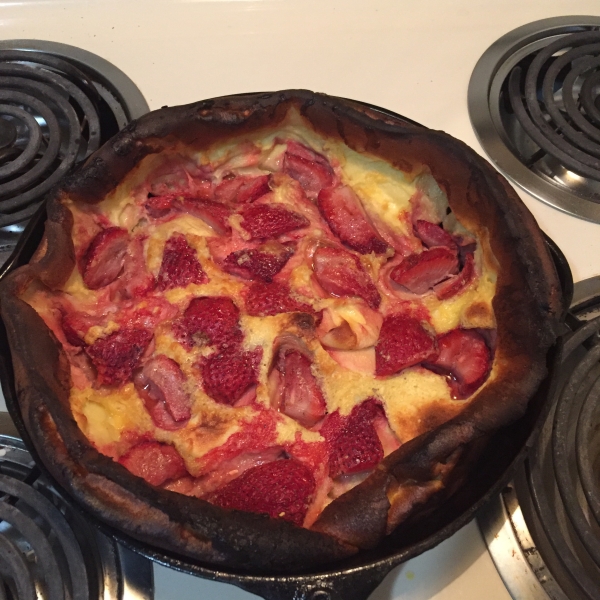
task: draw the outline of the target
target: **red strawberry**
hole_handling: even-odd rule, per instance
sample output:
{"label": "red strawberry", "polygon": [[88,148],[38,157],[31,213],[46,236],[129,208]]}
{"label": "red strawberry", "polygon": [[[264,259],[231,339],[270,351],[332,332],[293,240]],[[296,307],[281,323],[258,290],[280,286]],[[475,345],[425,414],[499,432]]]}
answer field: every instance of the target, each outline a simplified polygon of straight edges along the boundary
{"label": "red strawberry", "polygon": [[246,471],[240,476],[207,497],[210,502],[227,509],[233,509],[268,515],[273,518],[282,519],[301,526],[315,491],[315,480],[310,470],[302,463],[293,459],[288,459],[266,463],[252,468]]}
{"label": "red strawberry", "polygon": [[153,170],[147,182],[149,192],[154,196],[161,196],[181,194],[192,194],[202,198],[210,198],[212,194],[212,173],[209,166],[203,165],[197,165],[192,159],[183,161],[180,155],[164,162],[161,166]]}
{"label": "red strawberry", "polygon": [[365,300],[369,306],[375,310],[379,307],[381,299],[376,287],[368,274],[363,267],[358,257],[340,248],[321,246],[315,252],[313,258],[313,267],[316,279],[323,289],[330,294],[341,297],[356,296]]}
{"label": "red strawberry", "polygon": [[98,339],[90,346],[86,347],[85,351],[90,357],[98,373],[99,384],[114,385],[121,384],[130,379],[133,371],[137,366],[141,357],[149,344],[153,336],[152,332],[143,328],[131,327],[125,327],[103,338]]}
{"label": "red strawberry", "polygon": [[184,235],[177,233],[169,238],[165,245],[161,266],[157,279],[157,289],[161,291],[178,287],[185,287],[191,283],[198,284],[207,283],[209,280],[202,268],[197,258],[196,252],[188,243]]}
{"label": "red strawberry", "polygon": [[239,428],[220,445],[207,452],[197,464],[202,474],[210,473],[221,470],[222,466],[227,464],[234,465],[238,461],[238,457],[244,457],[243,462],[251,461],[253,456],[257,461],[252,467],[266,461],[266,457],[274,460],[281,457],[282,447],[276,445],[278,437],[277,428],[280,420],[275,411],[267,410],[259,410],[252,418],[239,421]]}
{"label": "red strawberry", "polygon": [[236,344],[242,340],[242,334],[239,324],[239,310],[229,297],[198,297],[191,300],[182,318],[177,321],[174,326],[176,336],[189,350],[194,345],[213,345],[224,346]]}
{"label": "red strawberry", "polygon": [[270,175],[263,175],[246,182],[241,186],[237,194],[237,199],[238,203],[251,203],[266,194],[270,191],[269,183],[270,179]]}
{"label": "red strawberry", "polygon": [[255,282],[249,288],[246,293],[245,302],[247,313],[252,316],[267,316],[290,312],[305,312],[312,313],[313,309],[309,305],[301,303],[293,299],[290,295],[290,290],[287,284],[276,282],[267,283],[259,282]]}
{"label": "red strawberry", "polygon": [[329,453],[327,443],[323,440],[312,442],[307,442],[300,436],[296,436],[293,442],[286,445],[287,454],[292,456],[300,461],[308,467],[313,473],[315,478],[322,481],[324,475],[326,475],[324,467],[327,463]]}
{"label": "red strawberry", "polygon": [[443,246],[455,250],[457,249],[457,245],[452,236],[439,225],[425,220],[417,220],[413,226],[415,233],[421,240],[426,247],[430,248]]}
{"label": "red strawberry", "polygon": [[123,270],[128,248],[129,236],[126,230],[116,227],[110,227],[98,233],[90,243],[82,259],[82,265],[81,272],[84,283],[90,289],[99,289],[109,284],[117,278]]}
{"label": "red strawberry", "polygon": [[258,177],[246,176],[238,176],[224,179],[215,189],[215,200],[228,204],[240,203],[241,204],[253,202],[270,191],[269,183],[270,175],[263,175]]}
{"label": "red strawberry", "polygon": [[294,253],[295,250],[293,246],[280,244],[279,242],[272,240],[262,245],[255,249],[246,249],[233,252],[227,256],[222,266],[226,272],[248,279],[259,279],[266,282],[270,282],[273,278],[283,267]]}
{"label": "red strawberry", "polygon": [[375,467],[383,458],[384,454],[382,445],[373,423],[378,419],[385,418],[385,414],[379,402],[373,398],[369,398],[353,408],[348,417],[341,417],[337,411],[328,417],[319,432],[325,437],[330,449],[329,466],[329,475],[333,478],[343,475],[362,471]]}
{"label": "red strawberry", "polygon": [[385,253],[389,247],[381,238],[367,218],[359,198],[349,186],[339,186],[334,188],[323,189],[318,195],[318,206],[321,213],[333,232],[344,245],[362,254],[374,253],[379,254]]}
{"label": "red strawberry", "polygon": [[66,341],[72,346],[76,346],[82,347],[86,345],[85,341],[84,341],[79,332],[75,329],[74,324],[68,317],[67,315],[63,315],[61,322],[61,327],[65,336]]}
{"label": "red strawberry", "polygon": [[61,310],[61,327],[65,336],[66,341],[73,346],[83,347],[87,345],[84,340],[85,335],[91,327],[101,325],[102,319],[88,314],[75,311],[71,307]]}
{"label": "red strawberry", "polygon": [[[280,446],[272,446],[265,449],[246,452],[242,452],[229,459],[225,458],[219,461],[215,464],[215,468],[204,469],[202,474],[193,483],[193,491],[187,495],[193,495],[199,497],[203,497],[222,487],[248,470],[262,464],[282,459],[287,457],[285,450]],[[202,462],[206,460],[206,455],[202,458]]]}
{"label": "red strawberry", "polygon": [[170,194],[162,196],[149,197],[144,204],[145,209],[150,217],[158,219],[168,216],[172,216],[178,213],[187,213],[202,220],[214,229],[219,235],[223,235],[229,232],[231,228],[228,221],[229,217],[232,213],[231,209],[219,202],[214,201],[193,193],[187,192],[182,194]]}
{"label": "red strawberry", "polygon": [[184,426],[191,416],[191,400],[189,396],[184,390],[184,386],[186,379],[179,366],[175,361],[164,355],[157,355],[146,363],[143,367],[134,377],[134,384],[156,426],[169,430],[174,430]]}
{"label": "red strawberry", "polygon": [[154,277],[147,267],[144,252],[144,242],[140,235],[132,238],[129,244],[128,252],[123,271],[116,281],[113,290],[111,290],[111,299],[117,299],[127,300],[143,296],[154,289],[156,281]]}
{"label": "red strawberry", "polygon": [[252,239],[266,239],[275,238],[283,234],[308,226],[309,222],[307,218],[300,214],[289,210],[280,205],[255,204],[245,205],[241,212],[243,220],[240,226],[250,234]]}
{"label": "red strawberry", "polygon": [[157,219],[165,217],[175,209],[175,204],[176,196],[170,195],[166,196],[149,196],[147,200],[144,203],[144,207],[148,215],[152,218]]}
{"label": "red strawberry", "polygon": [[269,377],[270,393],[276,408],[305,427],[310,428],[323,418],[326,412],[326,406],[324,397],[317,381],[311,370],[312,361],[301,349],[297,349],[293,346],[300,344],[299,340],[296,344],[282,344],[279,348],[275,362],[274,369]]}
{"label": "red strawberry", "polygon": [[376,376],[389,376],[399,372],[403,369],[417,364],[423,361],[432,361],[437,355],[435,340],[424,328],[418,320],[402,314],[394,314],[384,318],[378,342],[375,349],[376,357]]}
{"label": "red strawberry", "polygon": [[455,276],[435,286],[434,291],[438,299],[443,300],[450,298],[462,292],[475,278],[475,274],[474,255],[470,253],[466,255],[464,266],[461,271]]}
{"label": "red strawberry", "polygon": [[421,252],[423,253],[409,255],[396,267],[390,273],[391,279],[411,292],[417,294],[424,294],[437,284],[447,279],[458,272],[459,265],[456,250],[452,250],[447,247],[442,246]]}
{"label": "red strawberry", "polygon": [[244,351],[237,347],[233,347],[213,354],[203,359],[200,363],[200,367],[206,394],[216,401],[222,404],[234,405],[251,387],[256,385],[258,381],[258,368],[262,355],[262,346],[250,351]]}
{"label": "red strawberry", "polygon": [[473,330],[456,329],[438,338],[439,356],[431,365],[424,365],[437,372],[450,375],[448,382],[455,399],[465,399],[480,387],[487,377],[491,369],[491,353],[484,339],[480,334]]}
{"label": "red strawberry", "polygon": [[287,143],[287,149],[284,156],[283,171],[288,175],[299,182],[302,187],[309,196],[314,197],[318,194],[321,189],[331,186],[334,182],[334,173],[332,168],[325,157],[315,152],[311,149],[290,139]]}
{"label": "red strawberry", "polygon": [[139,444],[130,449],[126,454],[119,458],[119,462],[133,474],[144,479],[152,485],[159,486],[167,481],[180,478],[188,474],[183,459],[172,445],[146,441]]}
{"label": "red strawberry", "polygon": [[234,176],[233,173],[225,176],[221,182],[216,186],[214,196],[216,201],[229,205],[236,203],[236,197],[240,187],[243,185],[245,178],[241,176]]}
{"label": "red strawberry", "polygon": [[191,197],[183,197],[177,204],[179,210],[202,220],[214,229],[217,234],[224,235],[231,230],[228,219],[231,214],[231,210],[223,204],[209,200]]}

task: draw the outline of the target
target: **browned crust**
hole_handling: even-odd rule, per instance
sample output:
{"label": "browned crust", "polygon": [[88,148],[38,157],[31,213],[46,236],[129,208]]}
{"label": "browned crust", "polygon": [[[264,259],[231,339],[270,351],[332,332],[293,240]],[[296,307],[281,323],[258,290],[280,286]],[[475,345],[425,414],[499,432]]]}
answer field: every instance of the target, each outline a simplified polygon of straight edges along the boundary
{"label": "browned crust", "polygon": [[[416,517],[421,506],[431,507],[441,488],[453,489],[461,470],[452,468],[461,448],[520,416],[546,373],[546,354],[556,338],[560,309],[560,286],[538,225],[509,185],[489,165],[465,145],[445,134],[394,121],[358,104],[304,91],[282,92],[222,98],[181,107],[160,109],[135,121],[91,157],[85,165],[51,194],[45,237],[33,263],[10,275],[0,286],[0,302],[11,345],[19,401],[25,424],[42,459],[55,477],[97,517],[135,538],[197,560],[240,568],[292,571],[320,565],[352,554],[358,548],[372,548],[405,517]],[[425,163],[448,196],[449,203],[459,220],[479,235],[489,236],[499,270],[494,309],[498,325],[497,361],[501,371],[456,418],[398,448],[365,482],[329,505],[310,531],[258,515],[218,509],[204,501],[153,488],[92,448],[70,415],[68,370],[63,352],[39,316],[17,296],[36,278],[52,289],[62,286],[74,266],[70,213],[60,202],[67,197],[83,203],[99,203],[144,157],[180,142],[199,148],[236,136],[279,124],[293,104],[320,134],[345,142],[350,148],[380,157],[409,173]]]}

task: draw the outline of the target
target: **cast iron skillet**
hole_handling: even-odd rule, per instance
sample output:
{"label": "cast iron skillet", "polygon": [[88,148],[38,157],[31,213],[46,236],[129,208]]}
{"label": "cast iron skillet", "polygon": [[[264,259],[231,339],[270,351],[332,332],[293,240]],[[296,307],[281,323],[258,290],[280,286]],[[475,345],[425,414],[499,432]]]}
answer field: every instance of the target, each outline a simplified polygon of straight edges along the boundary
{"label": "cast iron skillet", "polygon": [[[487,500],[497,495],[508,482],[534,442],[551,402],[546,401],[554,395],[558,377],[562,344],[560,338],[547,356],[548,375],[528,405],[525,415],[516,422],[497,431],[486,440],[473,442],[479,446],[466,485],[462,485],[439,509],[432,511],[427,518],[403,523],[375,549],[361,552],[324,570],[291,575],[240,572],[197,562],[138,541],[86,514],[89,519],[106,534],[133,550],[163,565],[197,576],[235,585],[268,600],[365,600],[394,567],[437,545],[468,523]],[[10,350],[4,325],[0,320],[0,376],[7,407],[24,441],[35,460],[50,481],[67,496],[44,468],[26,431],[17,402]],[[30,222],[9,260],[0,268],[0,279],[16,268],[29,262],[42,237],[46,215],[43,205]],[[557,269],[563,292],[563,321],[572,298],[573,284],[571,272],[565,257],[553,241],[546,237],[546,242]],[[387,118],[418,124],[397,114],[372,105],[357,103]]]}

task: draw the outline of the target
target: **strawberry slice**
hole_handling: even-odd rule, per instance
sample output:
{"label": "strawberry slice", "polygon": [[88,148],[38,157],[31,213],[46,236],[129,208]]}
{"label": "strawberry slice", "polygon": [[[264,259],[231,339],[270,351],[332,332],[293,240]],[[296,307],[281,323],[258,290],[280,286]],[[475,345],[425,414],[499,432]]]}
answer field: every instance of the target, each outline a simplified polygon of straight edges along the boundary
{"label": "strawberry slice", "polygon": [[311,370],[311,361],[305,356],[298,352],[289,352],[284,358],[278,369],[282,376],[282,393],[281,412],[295,420],[306,428],[314,426],[326,414],[326,404],[321,390]]}
{"label": "strawberry slice", "polygon": [[455,329],[443,335],[438,339],[439,355],[431,365],[427,364],[425,366],[436,372],[449,375],[448,382],[454,399],[463,399],[468,397],[480,387],[488,376],[491,369],[492,355],[482,335],[473,330]]}
{"label": "strawberry slice", "polygon": [[306,304],[297,301],[290,296],[290,289],[287,284],[276,282],[267,283],[261,282],[255,282],[248,289],[245,296],[245,304],[247,313],[252,316],[269,316],[289,312],[302,312],[313,313],[312,307]]}
{"label": "strawberry slice", "polygon": [[438,299],[443,300],[450,298],[460,293],[468,287],[471,282],[475,279],[475,272],[474,255],[470,253],[466,255],[464,266],[459,274],[435,286],[434,289],[435,294]]}
{"label": "strawberry slice", "polygon": [[438,355],[434,337],[425,329],[417,319],[399,313],[385,317],[382,326],[378,342],[375,349],[376,353],[376,376],[388,376],[393,375],[406,368],[417,364],[423,361],[432,361]]}
{"label": "strawberry slice", "polygon": [[209,281],[208,277],[202,268],[197,258],[196,252],[188,243],[184,235],[177,233],[171,236],[166,242],[161,265],[157,279],[157,289],[163,291],[177,287],[185,287],[190,284],[203,284]]}
{"label": "strawberry slice", "polygon": [[183,197],[176,205],[179,210],[202,220],[215,230],[216,234],[225,235],[231,230],[229,223],[229,216],[233,213],[228,207],[221,203],[206,199],[190,197]]}
{"label": "strawberry slice", "polygon": [[396,267],[390,273],[391,279],[411,292],[417,294],[424,294],[437,284],[447,279],[458,272],[459,263],[456,251],[444,246],[440,246],[422,252],[422,253],[409,255]]}
{"label": "strawberry slice", "polygon": [[251,468],[235,479],[206,498],[210,502],[223,508],[239,510],[268,515],[273,518],[285,520],[301,526],[313,497],[316,485],[313,474],[302,462],[292,459],[274,461]]}
{"label": "strawberry slice", "polygon": [[389,247],[381,238],[367,218],[359,198],[349,186],[339,186],[334,188],[323,189],[318,196],[318,208],[331,229],[344,245],[362,254],[374,253],[379,254],[385,253]]}
{"label": "strawberry slice", "polygon": [[118,299],[127,300],[143,296],[154,289],[156,281],[154,277],[147,267],[144,251],[144,241],[141,236],[135,236],[130,241],[123,271],[114,284],[114,288],[111,292],[111,299]]}
{"label": "strawberry slice", "polygon": [[146,441],[134,446],[117,461],[135,475],[144,479],[153,486],[159,486],[170,480],[181,478],[188,474],[185,464],[181,456],[173,446],[157,442]]}
{"label": "strawberry slice", "polygon": [[63,315],[61,319],[61,328],[64,334],[66,341],[71,345],[77,347],[84,347],[86,344],[83,339],[83,335],[76,329],[75,322],[71,319],[69,315]]}
{"label": "strawberry slice", "polygon": [[269,182],[270,178],[269,174],[256,177],[248,176],[237,176],[224,179],[215,189],[215,199],[220,202],[227,204],[241,204],[253,202],[270,191]]}
{"label": "strawberry slice", "polygon": [[127,230],[117,227],[110,227],[99,232],[91,241],[82,259],[81,275],[85,284],[89,289],[99,289],[111,283],[120,275],[123,269],[128,248],[129,236]]}
{"label": "strawberry slice", "polygon": [[311,370],[312,362],[301,342],[294,336],[289,335],[279,346],[274,363],[274,367],[269,378],[270,393],[274,407],[284,414],[295,420],[306,428],[310,428],[323,418],[326,412],[326,406],[324,397],[317,381]]}
{"label": "strawberry slice", "polygon": [[225,458],[217,463],[215,468],[195,479],[192,489],[188,495],[193,495],[198,497],[202,497],[224,486],[231,481],[250,469],[263,464],[286,458],[287,456],[282,446],[275,446],[262,450],[242,452],[232,458]]}
{"label": "strawberry slice", "polygon": [[164,355],[157,355],[147,362],[143,367],[134,377],[134,384],[146,407],[155,425],[164,429],[171,430],[184,426],[191,416],[191,400],[189,396],[184,390],[186,379],[178,364],[173,360]]}
{"label": "strawberry slice", "polygon": [[376,420],[385,419],[385,414],[381,405],[375,398],[369,398],[353,408],[348,417],[341,417],[337,411],[328,417],[319,432],[325,437],[330,449],[329,460],[329,476],[334,479],[342,475],[357,473],[375,467],[383,458],[384,454],[383,447],[374,425]]}
{"label": "strawberry slice", "polygon": [[237,203],[249,203],[253,202],[264,195],[271,191],[269,185],[270,179],[270,175],[263,175],[246,182],[241,186],[237,194]]}
{"label": "strawberry slice", "polygon": [[224,235],[230,231],[229,216],[233,213],[226,205],[194,194],[172,194],[161,196],[151,196],[143,203],[147,213],[151,218],[158,219],[174,216],[179,213],[185,213],[200,219],[214,229],[217,234]]}
{"label": "strawberry slice", "polygon": [[240,251],[249,248],[255,248],[258,244],[250,243],[242,238],[236,230],[232,235],[223,237],[217,236],[212,236],[205,239],[212,259],[221,270],[223,270],[225,261],[228,256],[234,252]]}
{"label": "strawberry slice", "polygon": [[287,149],[284,155],[283,168],[284,173],[298,181],[307,194],[311,197],[316,197],[321,189],[332,186],[334,182],[334,173],[331,166],[325,157],[300,143],[290,140],[286,142],[287,144]]}
{"label": "strawberry slice", "polygon": [[212,354],[199,362],[205,391],[207,395],[217,402],[223,404],[234,405],[252,387],[258,383],[258,369],[262,356],[262,346],[250,351],[243,351],[238,346]]}
{"label": "strawberry slice", "polygon": [[146,329],[135,327],[125,327],[103,338],[99,339],[85,349],[97,370],[99,383],[107,385],[119,385],[130,379],[133,371],[137,366],[144,352],[148,346],[153,336],[152,332]]}
{"label": "strawberry slice", "polygon": [[165,217],[175,210],[176,202],[176,196],[170,195],[166,196],[149,196],[143,205],[147,213],[151,218],[158,219]]}
{"label": "strawberry slice", "polygon": [[430,248],[443,246],[455,250],[457,249],[457,244],[450,234],[439,225],[425,220],[417,220],[413,226],[414,231],[417,237],[419,237],[425,246]]}
{"label": "strawberry slice", "polygon": [[321,286],[327,293],[340,297],[349,297],[356,296],[362,298],[373,309],[377,309],[382,301],[377,289],[370,277],[363,267],[358,257],[340,248],[335,248],[327,246],[321,246],[315,252],[313,258],[313,268],[316,279]]}
{"label": "strawberry slice", "polygon": [[[256,456],[266,458],[259,463],[250,464],[248,468],[282,457],[282,447],[277,445],[278,436],[277,429],[281,420],[275,411],[269,410],[259,410],[250,418],[243,418],[238,421],[239,428],[220,445],[210,450],[199,460],[197,465],[202,475],[221,470],[222,466],[228,463],[235,467],[235,463],[238,457],[249,453]],[[276,456],[270,456],[270,450],[275,450]],[[215,486],[214,490],[221,486]]]}
{"label": "strawberry slice", "polygon": [[212,194],[212,173],[208,165],[199,165],[190,159],[184,159],[180,156],[173,156],[157,168],[153,170],[146,184],[151,195],[156,196],[162,196],[180,194],[193,194],[203,198],[210,198]]}
{"label": "strawberry slice", "polygon": [[227,272],[241,277],[245,279],[259,279],[266,282],[270,282],[273,278],[285,265],[294,253],[295,249],[293,245],[283,245],[273,239],[255,249],[250,248],[230,253],[225,259],[223,263],[223,269]]}
{"label": "strawberry slice", "polygon": [[307,218],[300,214],[289,210],[280,205],[255,204],[245,205],[240,214],[244,217],[241,226],[251,235],[251,239],[264,239],[275,238],[286,233],[309,226],[309,222]]}
{"label": "strawberry slice", "polygon": [[61,309],[61,319],[60,324],[66,340],[71,346],[83,347],[87,345],[83,339],[91,327],[96,326],[101,326],[102,322],[102,318],[93,316],[86,313],[75,311],[69,304]]}
{"label": "strawberry slice", "polygon": [[189,350],[195,345],[199,346],[208,345],[226,346],[239,343],[242,338],[242,334],[239,323],[239,310],[229,297],[198,297],[191,300],[182,317],[174,325],[175,337]]}

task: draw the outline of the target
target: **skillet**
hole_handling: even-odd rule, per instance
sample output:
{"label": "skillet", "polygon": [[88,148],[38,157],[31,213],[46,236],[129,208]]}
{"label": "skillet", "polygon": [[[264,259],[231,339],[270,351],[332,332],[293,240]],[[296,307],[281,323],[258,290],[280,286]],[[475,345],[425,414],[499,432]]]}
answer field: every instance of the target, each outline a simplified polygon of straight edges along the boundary
{"label": "skillet", "polygon": [[[405,522],[375,549],[362,552],[327,569],[292,575],[242,572],[202,564],[141,542],[88,516],[102,531],[131,549],[166,566],[194,575],[235,585],[269,600],[291,599],[304,600],[365,600],[395,566],[439,544],[471,520],[482,506],[505,486],[535,440],[556,388],[561,357],[560,339],[547,355],[548,375],[530,401],[526,412],[522,418],[483,440],[479,439],[470,445],[467,483],[455,491],[443,505],[443,509],[432,510],[426,519]],[[4,326],[0,322],[0,376],[8,410],[29,450],[49,479],[55,481],[45,470],[26,431],[17,402],[10,351]],[[28,262],[42,238],[46,213],[43,206],[30,222],[11,257],[0,270],[0,279],[16,268]],[[546,242],[558,272],[562,288],[563,321],[573,293],[573,282],[567,261],[555,244],[547,237]],[[415,125],[412,120],[372,105],[357,103],[389,119]]]}

